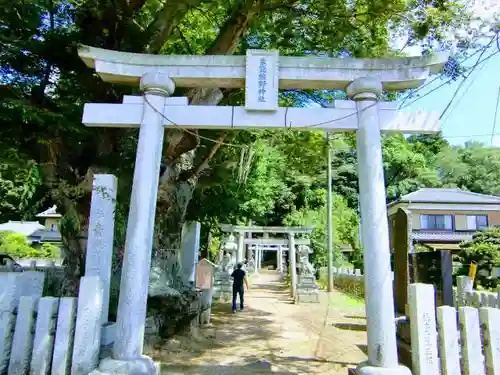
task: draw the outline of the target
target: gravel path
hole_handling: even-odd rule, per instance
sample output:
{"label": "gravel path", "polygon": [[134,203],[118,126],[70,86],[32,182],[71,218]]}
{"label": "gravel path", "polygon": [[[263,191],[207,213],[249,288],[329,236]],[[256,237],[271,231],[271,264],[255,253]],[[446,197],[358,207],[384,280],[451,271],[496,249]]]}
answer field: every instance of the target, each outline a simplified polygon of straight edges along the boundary
{"label": "gravel path", "polygon": [[162,363],[162,373],[171,375],[184,374],[222,375],[243,374],[347,374],[347,368],[355,366],[366,359],[366,330],[363,306],[350,300],[338,291],[329,295],[322,291],[320,295],[320,303],[295,305],[290,302],[288,291],[279,280],[279,276],[274,271],[251,278],[250,292],[246,292],[246,311],[232,314],[229,303],[215,305],[212,312],[212,325],[202,329],[196,337],[178,337],[159,347],[149,349],[146,353]]}

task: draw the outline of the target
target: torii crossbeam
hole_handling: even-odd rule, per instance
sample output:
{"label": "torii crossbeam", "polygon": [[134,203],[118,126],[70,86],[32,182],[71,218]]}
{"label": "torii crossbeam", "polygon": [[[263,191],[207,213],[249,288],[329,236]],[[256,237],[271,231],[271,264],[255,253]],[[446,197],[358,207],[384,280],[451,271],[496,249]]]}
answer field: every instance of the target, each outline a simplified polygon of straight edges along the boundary
{"label": "torii crossbeam", "polygon": [[[140,85],[144,98],[125,97],[122,104],[87,104],[82,121],[88,126],[140,127],[123,265],[113,358],[124,361],[145,360],[142,355],[145,317],[156,202],[164,132],[164,128],[173,126],[215,129],[273,128],[320,129],[331,131],[356,131],[364,264],[368,346],[368,363],[359,371],[363,374],[411,374],[408,369],[398,366],[393,295],[381,143],[381,132],[396,131],[407,133],[432,133],[440,131],[436,114],[399,112],[390,104],[377,102],[383,90],[401,90],[418,87],[433,73],[439,73],[448,57],[445,53],[423,57],[370,59],[341,59],[310,57],[280,57],[277,51],[248,50],[246,56],[157,56],[110,51],[84,46],[78,51],[82,60],[97,72],[103,80],[114,83]],[[166,98],[174,93],[175,87],[207,88],[212,87],[245,88],[245,107],[214,107],[188,106],[186,98]],[[336,101],[334,108],[278,108],[278,89],[344,89],[354,102]]]}
{"label": "torii crossbeam", "polygon": [[[333,102],[333,108],[291,108],[279,107],[276,111],[270,112],[247,111],[245,107],[223,106],[189,106],[187,111],[188,97],[175,97],[166,99],[165,105],[161,110],[163,115],[162,124],[165,128],[172,127],[203,129],[268,129],[323,130],[337,132],[348,132],[357,130],[356,109],[354,102],[345,100],[337,100]],[[82,123],[90,127],[140,127],[145,103],[143,98],[139,96],[125,96],[122,104],[97,104],[91,103],[85,104]],[[398,111],[396,103],[386,103],[382,102],[379,106],[380,114],[380,131],[385,132],[418,133],[434,133],[439,132],[439,112],[419,112]]]}

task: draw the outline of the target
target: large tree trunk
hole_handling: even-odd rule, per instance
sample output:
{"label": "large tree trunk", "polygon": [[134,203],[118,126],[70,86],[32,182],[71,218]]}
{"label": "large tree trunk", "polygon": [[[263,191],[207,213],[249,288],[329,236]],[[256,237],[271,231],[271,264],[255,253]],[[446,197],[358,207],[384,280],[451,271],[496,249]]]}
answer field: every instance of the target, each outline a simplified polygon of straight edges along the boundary
{"label": "large tree trunk", "polygon": [[166,1],[164,6],[156,15],[155,19],[149,26],[146,31],[146,35],[150,37],[150,40],[147,46],[147,52],[155,54],[159,52],[165,43],[169,38],[173,32],[178,26],[187,12],[201,4],[204,0],[169,0],[171,1]]}
{"label": "large tree trunk", "polygon": [[[174,130],[168,130],[166,136],[166,141],[164,145],[164,161],[166,170],[161,182],[158,194],[156,243],[157,247],[156,256],[163,257],[162,253],[171,249],[179,249],[181,229],[185,221],[186,210],[193,194],[199,176],[208,165],[210,160],[221,145],[220,142],[226,137],[224,133],[217,139],[198,165],[194,164],[199,142],[195,132],[185,132]],[[225,23],[221,28],[217,38],[208,50],[206,54],[231,54],[235,52],[239,41],[246,31],[252,18],[260,10],[260,1],[251,0],[237,2]],[[219,89],[202,89],[200,90],[190,90],[188,94],[191,104],[217,105],[223,97]]]}

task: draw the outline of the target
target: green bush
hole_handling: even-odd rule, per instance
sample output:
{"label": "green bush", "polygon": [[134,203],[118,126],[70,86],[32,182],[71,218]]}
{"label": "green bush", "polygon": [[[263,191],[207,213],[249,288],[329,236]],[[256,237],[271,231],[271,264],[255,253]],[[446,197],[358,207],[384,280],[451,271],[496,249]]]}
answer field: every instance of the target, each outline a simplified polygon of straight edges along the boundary
{"label": "green bush", "polygon": [[[500,267],[500,228],[488,228],[474,234],[472,240],[464,242],[460,245],[461,250],[459,254],[460,260],[464,267],[460,270],[460,274],[467,274],[471,263],[475,262],[477,265],[476,284],[485,288],[494,288],[499,284],[499,279],[490,277],[493,267]],[[486,275],[481,274],[484,272]]]}
{"label": "green bush", "polygon": [[41,253],[42,257],[47,258],[58,258],[60,255],[60,249],[56,245],[49,243],[44,243],[39,250]]}
{"label": "green bush", "polygon": [[59,248],[53,244],[47,243],[43,244],[39,249],[37,249],[29,245],[25,235],[13,232],[8,231],[4,232],[0,232],[0,253],[7,254],[15,259],[30,258],[54,258],[58,256],[59,252]]}
{"label": "green bush", "polygon": [[11,232],[0,232],[0,252],[11,256],[16,259],[21,258],[35,257],[37,253],[37,250],[30,246],[27,241],[27,237],[22,234]]}

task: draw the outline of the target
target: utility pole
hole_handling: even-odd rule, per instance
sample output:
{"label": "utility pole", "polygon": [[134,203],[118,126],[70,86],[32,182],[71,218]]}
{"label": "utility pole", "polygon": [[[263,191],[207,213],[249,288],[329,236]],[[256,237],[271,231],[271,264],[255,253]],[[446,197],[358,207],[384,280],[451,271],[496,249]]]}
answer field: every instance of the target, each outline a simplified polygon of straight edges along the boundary
{"label": "utility pole", "polygon": [[331,168],[332,160],[332,155],[331,151],[330,142],[329,131],[325,132],[326,138],[327,167],[327,177],[328,181],[327,188],[327,272],[328,276],[327,289],[328,293],[333,291],[333,221],[332,212],[333,208],[332,195],[332,172]]}

